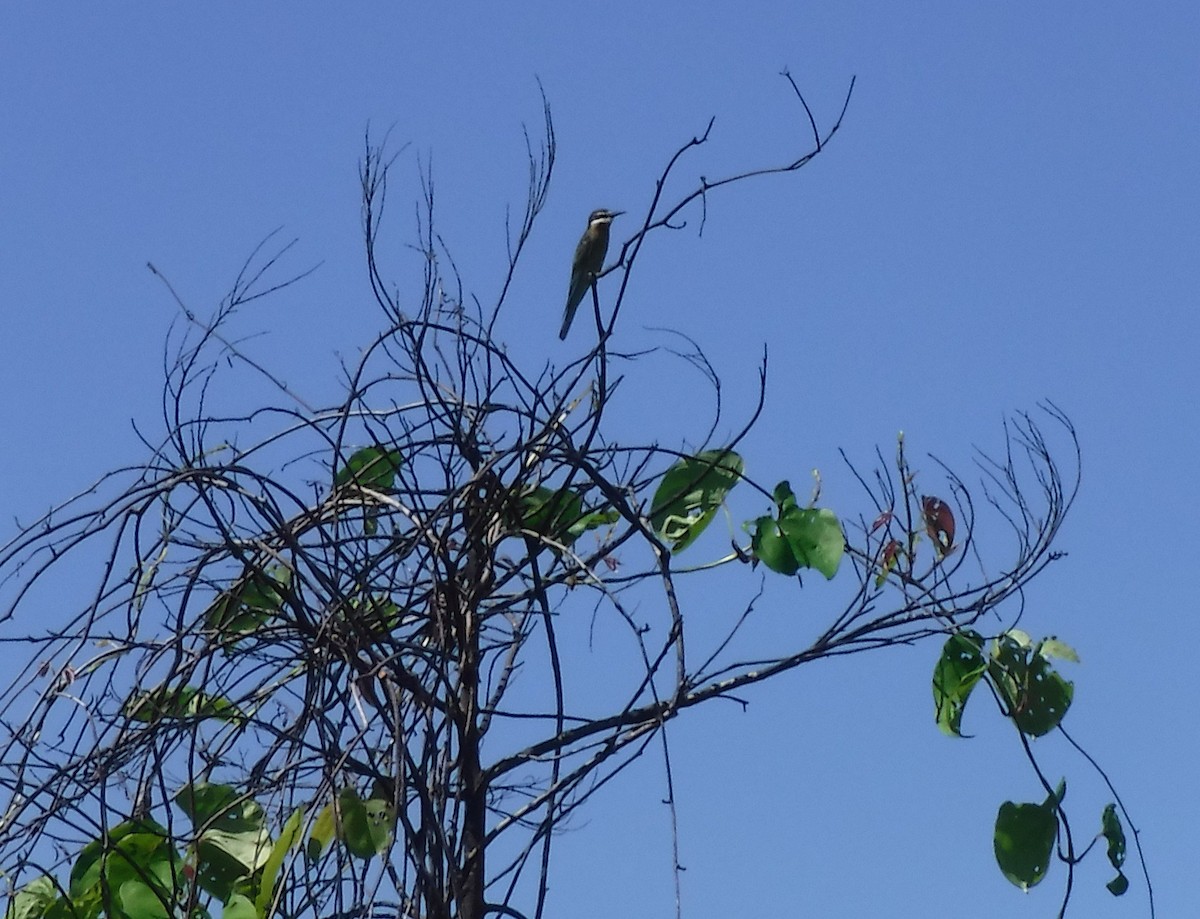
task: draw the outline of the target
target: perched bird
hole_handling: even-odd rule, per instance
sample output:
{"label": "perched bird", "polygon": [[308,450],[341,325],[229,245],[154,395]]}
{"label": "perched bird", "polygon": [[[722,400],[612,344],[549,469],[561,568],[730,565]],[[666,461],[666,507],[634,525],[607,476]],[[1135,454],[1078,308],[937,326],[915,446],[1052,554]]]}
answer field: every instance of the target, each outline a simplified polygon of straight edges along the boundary
{"label": "perched bird", "polygon": [[587,227],[577,247],[573,261],[569,293],[559,336],[561,340],[565,340],[577,309],[602,267],[608,246],[610,225],[614,218],[625,212],[596,209],[589,217]]}

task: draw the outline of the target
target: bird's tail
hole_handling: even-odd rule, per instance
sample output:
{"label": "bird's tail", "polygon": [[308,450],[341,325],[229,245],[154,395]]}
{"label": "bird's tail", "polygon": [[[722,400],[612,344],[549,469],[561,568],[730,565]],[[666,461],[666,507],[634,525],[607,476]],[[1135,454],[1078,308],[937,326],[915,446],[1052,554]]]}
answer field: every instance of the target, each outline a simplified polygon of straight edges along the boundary
{"label": "bird's tail", "polygon": [[559,335],[560,340],[565,340],[578,308],[587,293],[590,284],[573,279],[565,309],[563,320]]}
{"label": "bird's tail", "polygon": [[560,329],[559,336],[560,340],[565,340],[577,309],[577,305],[569,305],[565,311],[563,321]]}

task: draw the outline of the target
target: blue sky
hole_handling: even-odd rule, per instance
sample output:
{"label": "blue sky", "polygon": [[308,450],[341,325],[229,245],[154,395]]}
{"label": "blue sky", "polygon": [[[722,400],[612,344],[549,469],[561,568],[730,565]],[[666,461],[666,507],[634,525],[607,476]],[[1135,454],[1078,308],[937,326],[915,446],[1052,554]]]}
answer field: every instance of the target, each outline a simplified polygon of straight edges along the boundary
{"label": "blue sky", "polygon": [[[539,125],[538,77],[553,108],[560,154],[549,202],[500,333],[522,360],[565,360],[584,344],[556,339],[570,253],[591,208],[644,210],[666,157],[716,117],[711,144],[680,168],[681,184],[787,158],[808,138],[779,70],[788,66],[823,124],[835,117],[851,75],[859,80],[842,132],[808,169],[712,198],[703,237],[690,230],[654,239],[624,307],[620,336],[631,349],[670,342],[656,327],[680,328],[699,341],[725,379],[731,411],[747,410],[764,341],[771,353],[768,410],[743,452],[764,481],[824,472],[827,505],[855,513],[864,503],[838,461],[838,447],[865,462],[904,429],[915,458],[931,451],[967,474],[974,447],[1000,449],[1002,417],[1052,398],[1077,424],[1084,450],[1083,493],[1060,538],[1069,555],[1034,584],[1022,626],[1066,639],[1081,653],[1069,726],[1108,769],[1140,824],[1162,917],[1195,911],[1196,711],[1195,497],[1188,483],[1200,448],[1197,420],[1200,253],[1200,14],[1194,4],[860,3],[523,4],[205,4],[78,5],[6,4],[0,10],[0,452],[0,503],[8,529],[142,453],[129,421],[155,430],[164,336],[177,308],[144,264],[151,260],[197,311],[216,306],[250,249],[274,227],[297,240],[289,265],[322,267],[300,285],[248,308],[239,321],[260,356],[319,403],[338,394],[339,364],[379,327],[362,266],[356,168],[366,127],[412,145],[397,165],[390,220],[399,278],[416,270],[403,248],[417,192],[417,158],[433,165],[442,230],[469,287],[486,300],[502,278],[505,208],[524,202],[523,124]],[[752,695],[750,711],[698,713],[675,726],[686,915],[926,915],[1051,916],[1063,872],[1024,897],[991,864],[990,824],[999,800],[1037,796],[1013,739],[983,705],[967,716],[974,741],[946,740],[932,723],[928,681],[936,647],[808,667]],[[624,775],[560,843],[552,910],[580,917],[670,914],[670,850],[660,765],[649,758]],[[647,376],[626,424],[664,439],[687,435],[692,376]],[[1122,902],[1103,891],[1108,869],[1093,858],[1077,878],[1076,916],[1145,915],[1141,881]],[[1086,834],[1107,798],[1076,757],[1043,740],[1051,770],[1070,775],[1077,834]],[[772,595],[768,618],[820,617],[824,590]]]}

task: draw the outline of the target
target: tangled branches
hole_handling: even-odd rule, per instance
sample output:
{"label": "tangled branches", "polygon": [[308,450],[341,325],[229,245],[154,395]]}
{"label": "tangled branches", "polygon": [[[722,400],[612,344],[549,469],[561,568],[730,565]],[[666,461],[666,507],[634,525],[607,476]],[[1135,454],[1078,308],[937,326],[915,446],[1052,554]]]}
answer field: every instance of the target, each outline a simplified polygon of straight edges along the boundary
{"label": "tangled branches", "polygon": [[[22,531],[0,552],[10,620],[32,660],[0,693],[6,810],[0,823],[0,859],[12,876],[36,877],[46,900],[111,913],[141,895],[189,916],[210,901],[288,915],[466,917],[544,915],[553,833],[684,711],[817,659],[955,633],[1003,610],[1053,557],[1052,542],[1075,494],[1077,468],[1063,475],[1039,418],[1017,418],[1003,460],[986,465],[986,502],[1016,535],[1015,554],[987,577],[975,546],[976,504],[963,480],[950,475],[948,501],[920,494],[904,452],[861,480],[874,509],[847,533],[828,510],[799,506],[789,489],[755,484],[735,450],[762,406],[719,443],[720,410],[698,452],[614,441],[605,422],[620,402],[609,342],[645,237],[674,228],[682,210],[761,175],[795,172],[825,146],[842,121],[815,138],[815,149],[784,164],[701,184],[666,203],[675,168],[709,133],[682,146],[659,178],[655,198],[612,269],[622,278],[610,308],[593,285],[596,346],[563,369],[520,367],[492,334],[549,188],[556,148],[548,107],[543,143],[529,152],[530,188],[523,219],[509,243],[509,271],[490,309],[467,296],[434,227],[433,192],[426,186],[420,231],[426,275],[419,300],[405,304],[387,280],[377,248],[391,158],[369,143],[361,172],[368,276],[388,326],[363,352],[340,404],[313,410],[223,334],[242,303],[284,286],[266,280],[277,256],[251,262],[212,321],[189,317],[164,385],[165,435],[143,465],[116,472]],[[676,585],[694,573],[676,560],[736,486],[775,506],[717,566],[753,582],[721,633],[697,635]],[[844,552],[851,572],[844,606],[803,641],[767,659],[738,659],[737,639],[753,615],[759,565],[784,574],[811,567],[832,577]],[[242,373],[282,391],[285,403],[227,416],[208,405],[218,373]],[[606,685],[580,687],[570,670],[599,630],[617,637],[604,642]],[[67,570],[100,573],[61,623],[40,611],[66,608]],[[1046,416],[1076,447],[1069,421],[1052,407]]]}

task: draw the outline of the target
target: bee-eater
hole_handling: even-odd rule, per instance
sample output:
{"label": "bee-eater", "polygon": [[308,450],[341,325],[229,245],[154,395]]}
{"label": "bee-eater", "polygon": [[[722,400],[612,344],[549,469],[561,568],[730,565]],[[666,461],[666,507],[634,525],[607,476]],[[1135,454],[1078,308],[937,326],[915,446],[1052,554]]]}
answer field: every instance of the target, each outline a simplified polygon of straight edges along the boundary
{"label": "bee-eater", "polygon": [[608,246],[610,225],[614,218],[625,212],[597,209],[589,215],[587,227],[576,249],[573,261],[569,293],[559,336],[561,341],[566,338],[577,309],[587,292],[602,269]]}

